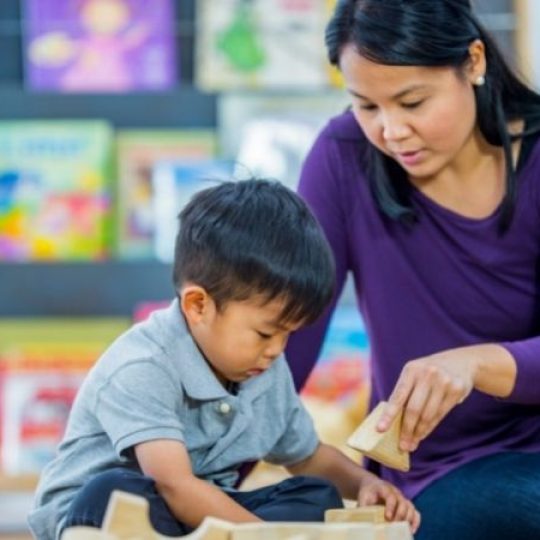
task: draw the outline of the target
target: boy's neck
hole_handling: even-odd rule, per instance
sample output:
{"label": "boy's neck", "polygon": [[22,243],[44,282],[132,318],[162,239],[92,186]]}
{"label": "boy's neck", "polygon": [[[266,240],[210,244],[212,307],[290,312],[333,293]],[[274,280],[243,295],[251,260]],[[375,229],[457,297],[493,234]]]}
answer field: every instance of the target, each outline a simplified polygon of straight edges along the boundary
{"label": "boy's neck", "polygon": [[193,342],[197,348],[201,355],[204,360],[212,372],[228,393],[232,395],[237,395],[239,388],[239,383],[232,381],[227,380],[217,372],[212,365],[208,360],[202,349],[198,343],[190,329],[188,321],[180,308],[180,313],[184,321],[186,329],[189,333]]}

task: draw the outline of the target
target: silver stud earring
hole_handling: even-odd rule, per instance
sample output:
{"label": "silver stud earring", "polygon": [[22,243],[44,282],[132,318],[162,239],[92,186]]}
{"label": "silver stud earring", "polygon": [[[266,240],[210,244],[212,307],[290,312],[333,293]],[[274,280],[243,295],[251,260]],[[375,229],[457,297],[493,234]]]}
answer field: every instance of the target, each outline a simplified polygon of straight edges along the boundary
{"label": "silver stud earring", "polygon": [[482,74],[475,79],[474,84],[477,86],[482,86],[484,85],[486,81],[484,76]]}

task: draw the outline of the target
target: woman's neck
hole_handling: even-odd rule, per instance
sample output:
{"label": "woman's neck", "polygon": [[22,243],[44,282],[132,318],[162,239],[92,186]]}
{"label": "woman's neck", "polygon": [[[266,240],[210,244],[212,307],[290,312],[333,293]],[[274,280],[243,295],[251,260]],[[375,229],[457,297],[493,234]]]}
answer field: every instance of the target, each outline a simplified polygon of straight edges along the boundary
{"label": "woman's neck", "polygon": [[[501,203],[504,197],[506,186],[506,164],[503,148],[489,144],[477,128],[473,134],[454,161],[448,165],[434,176],[426,178],[410,178],[411,183],[426,196],[441,206],[465,217],[475,219],[481,219],[492,215]],[[513,144],[513,159],[515,164],[518,158],[520,146],[520,139]],[[522,128],[523,122],[509,126],[511,133],[519,133]]]}

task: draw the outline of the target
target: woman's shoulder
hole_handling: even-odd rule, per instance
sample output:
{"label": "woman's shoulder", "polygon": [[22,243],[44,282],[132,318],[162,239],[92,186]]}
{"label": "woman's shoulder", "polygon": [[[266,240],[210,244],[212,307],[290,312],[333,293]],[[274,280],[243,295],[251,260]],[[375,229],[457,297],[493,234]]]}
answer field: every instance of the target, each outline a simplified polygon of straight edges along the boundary
{"label": "woman's shoulder", "polygon": [[347,140],[356,141],[364,141],[365,137],[354,116],[351,110],[349,108],[340,114],[330,119],[322,132],[323,136],[333,139],[347,141]]}

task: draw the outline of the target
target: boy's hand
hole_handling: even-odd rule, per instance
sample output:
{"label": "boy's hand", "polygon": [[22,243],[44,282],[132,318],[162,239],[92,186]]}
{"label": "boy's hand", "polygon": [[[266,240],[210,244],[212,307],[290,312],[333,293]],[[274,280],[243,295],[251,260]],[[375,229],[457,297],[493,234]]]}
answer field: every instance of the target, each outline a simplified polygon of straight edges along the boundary
{"label": "boy's hand", "polygon": [[388,521],[405,521],[409,522],[412,533],[416,532],[420,524],[420,515],[414,506],[412,502],[405,498],[399,489],[387,482],[382,480],[374,475],[366,472],[366,476],[361,482],[357,497],[358,506],[363,506],[381,504],[385,504],[385,516]]}

